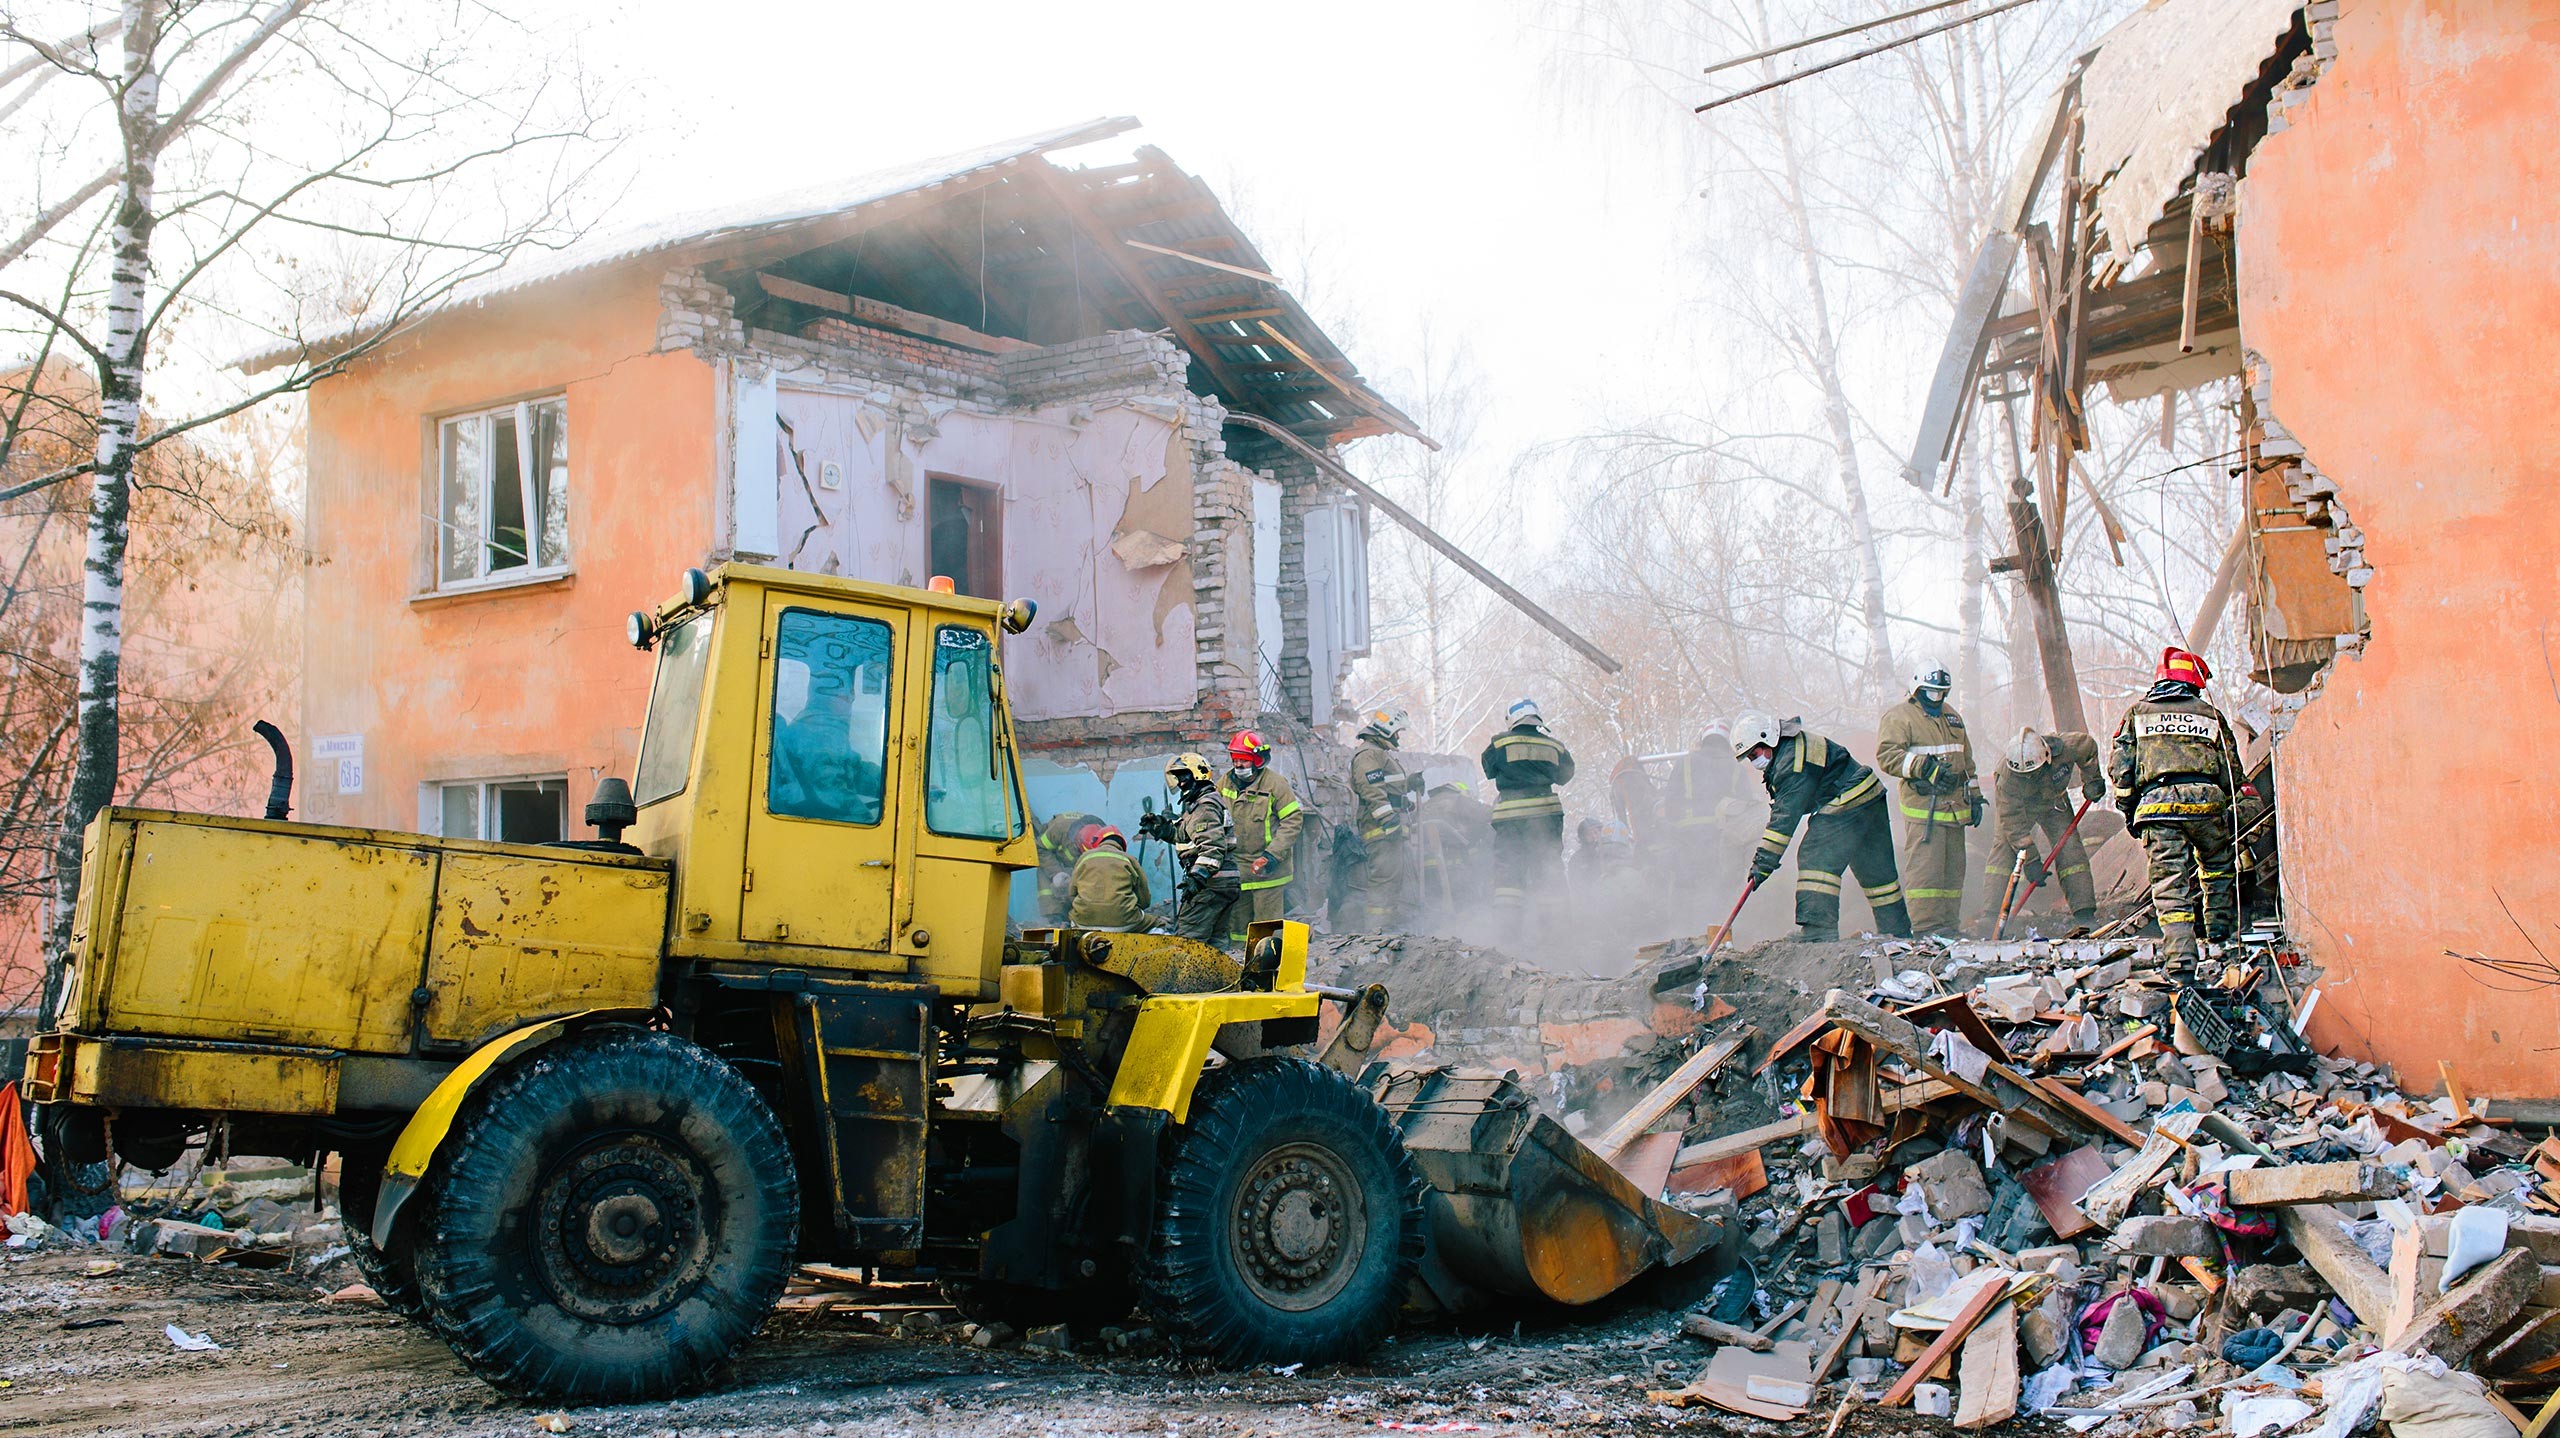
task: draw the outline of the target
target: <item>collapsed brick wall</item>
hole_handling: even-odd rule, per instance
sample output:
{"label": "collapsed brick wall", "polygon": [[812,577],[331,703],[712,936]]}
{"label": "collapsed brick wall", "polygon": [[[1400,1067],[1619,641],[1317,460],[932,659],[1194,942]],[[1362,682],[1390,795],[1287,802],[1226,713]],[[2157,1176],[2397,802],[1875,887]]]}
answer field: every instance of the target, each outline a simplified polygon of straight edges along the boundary
{"label": "collapsed brick wall", "polygon": [[745,375],[811,386],[866,389],[898,428],[887,447],[893,485],[915,486],[902,437],[930,434],[954,405],[991,417],[1020,417],[1065,407],[1069,424],[1103,405],[1124,404],[1156,414],[1177,428],[1167,479],[1179,468],[1192,493],[1191,532],[1180,538],[1190,573],[1196,699],[1186,711],[1148,710],[1027,722],[1021,730],[1027,749],[1056,761],[1111,766],[1190,748],[1218,749],[1237,727],[1259,726],[1284,745],[1310,737],[1304,720],[1313,708],[1307,657],[1304,513],[1332,492],[1315,468],[1268,445],[1253,457],[1266,475],[1284,483],[1280,594],[1284,625],[1286,711],[1266,710],[1256,672],[1251,551],[1253,469],[1228,452],[1223,405],[1188,388],[1190,355],[1165,334],[1119,330],[1053,345],[992,355],[843,318],[820,317],[793,335],[746,327],[737,320],[732,295],[695,269],[669,270],[660,283],[659,349],[684,350]]}

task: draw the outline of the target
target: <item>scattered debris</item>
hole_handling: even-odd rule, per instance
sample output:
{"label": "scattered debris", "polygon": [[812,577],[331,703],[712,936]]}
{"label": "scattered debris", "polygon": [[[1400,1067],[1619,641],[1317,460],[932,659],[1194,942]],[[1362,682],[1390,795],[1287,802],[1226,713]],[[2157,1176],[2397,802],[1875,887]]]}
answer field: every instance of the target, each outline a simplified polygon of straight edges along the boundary
{"label": "scattered debris", "polygon": [[209,1352],[220,1351],[220,1345],[212,1340],[207,1334],[191,1334],[173,1323],[164,1325],[164,1333],[175,1348],[188,1352]]}

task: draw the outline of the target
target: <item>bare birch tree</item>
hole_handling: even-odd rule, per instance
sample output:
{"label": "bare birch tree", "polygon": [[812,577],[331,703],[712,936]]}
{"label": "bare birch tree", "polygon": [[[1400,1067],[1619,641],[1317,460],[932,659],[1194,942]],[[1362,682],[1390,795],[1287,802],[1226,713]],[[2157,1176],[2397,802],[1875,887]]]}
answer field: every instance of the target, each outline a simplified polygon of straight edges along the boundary
{"label": "bare birch tree", "polygon": [[[114,797],[119,767],[126,570],[136,466],[142,455],[335,372],[419,314],[528,246],[561,244],[577,232],[572,205],[611,149],[572,49],[477,0],[429,11],[361,0],[124,0],[112,13],[70,0],[0,4],[0,132],[33,169],[0,215],[0,295],[27,350],[76,355],[96,374],[95,446],[81,459],[11,483],[0,500],[84,478],[88,488],[77,661],[76,759],[63,805],[40,1019],[50,1021],[59,1001],[86,823]],[[155,348],[182,315],[241,344],[258,331],[292,346],[292,360],[249,384],[208,361]],[[325,243],[365,278],[354,290],[314,291],[298,257]]]}

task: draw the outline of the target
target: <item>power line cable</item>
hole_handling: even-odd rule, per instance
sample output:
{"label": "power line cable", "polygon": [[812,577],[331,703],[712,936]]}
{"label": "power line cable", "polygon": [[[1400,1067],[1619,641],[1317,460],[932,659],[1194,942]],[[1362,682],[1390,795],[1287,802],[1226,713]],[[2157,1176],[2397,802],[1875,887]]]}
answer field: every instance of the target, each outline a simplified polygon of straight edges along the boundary
{"label": "power line cable", "polygon": [[1932,3],[1773,46],[1747,54],[1720,61],[1706,67],[1702,73],[1710,75],[1748,63],[1777,56],[1835,39],[1875,29],[1899,21],[1955,7],[1970,0],[1934,0]]}
{"label": "power line cable", "polygon": [[1693,113],[1702,113],[1745,99],[1750,98],[1885,52],[2031,4],[2037,0],[2008,0],[1989,9],[1916,31],[1909,35],[1881,43],[1706,102],[1693,108]]}

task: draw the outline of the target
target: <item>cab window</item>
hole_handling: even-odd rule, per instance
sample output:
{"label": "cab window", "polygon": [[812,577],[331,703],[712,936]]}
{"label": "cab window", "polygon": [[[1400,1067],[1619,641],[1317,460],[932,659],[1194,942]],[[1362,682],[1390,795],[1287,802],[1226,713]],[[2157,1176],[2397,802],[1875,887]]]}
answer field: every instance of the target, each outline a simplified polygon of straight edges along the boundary
{"label": "cab window", "polygon": [[767,806],[773,815],[866,825],[883,820],[893,632],[884,622],[794,608],[783,613],[776,630]]}
{"label": "cab window", "polygon": [[1011,835],[1014,779],[1011,753],[1004,741],[995,695],[993,642],[985,632],[970,627],[947,625],[936,630],[930,714],[926,747],[926,815],[928,828],[939,835],[1001,840]]}
{"label": "cab window", "polygon": [[658,640],[656,673],[650,696],[635,777],[636,801],[643,806],[681,793],[687,784],[712,628],[706,615],[696,615],[668,629]]}

